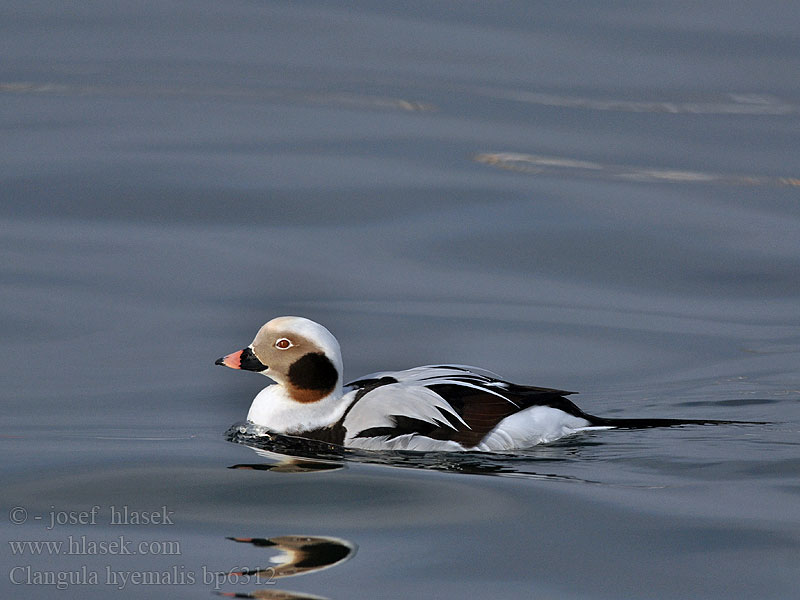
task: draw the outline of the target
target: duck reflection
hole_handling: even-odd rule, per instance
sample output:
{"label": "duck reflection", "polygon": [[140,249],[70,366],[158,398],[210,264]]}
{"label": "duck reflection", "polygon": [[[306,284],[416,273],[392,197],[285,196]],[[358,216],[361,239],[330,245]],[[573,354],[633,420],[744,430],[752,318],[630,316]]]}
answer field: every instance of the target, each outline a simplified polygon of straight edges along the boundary
{"label": "duck reflection", "polygon": [[286,590],[259,589],[252,592],[246,593],[217,592],[219,596],[238,598],[253,598],[265,600],[330,600],[327,598],[301,592],[297,592]]}
{"label": "duck reflection", "polygon": [[336,470],[345,468],[343,464],[338,464],[312,461],[285,457],[278,462],[271,464],[267,463],[239,464],[232,465],[227,468],[234,469],[238,469],[264,471],[270,471],[282,473],[305,473]]}
{"label": "duck reflection", "polygon": [[[357,545],[340,538],[317,536],[288,535],[268,538],[229,537],[228,539],[238,543],[245,543],[260,548],[270,548],[278,553],[268,560],[274,565],[257,568],[234,571],[224,574],[227,579],[232,576],[249,578],[268,583],[274,583],[274,579],[296,576],[333,567],[350,559],[357,551]],[[230,597],[284,599],[317,599],[321,597],[304,593],[273,589],[261,589],[246,593],[234,593],[220,592],[220,595]]]}
{"label": "duck reflection", "polygon": [[270,538],[240,538],[232,537],[226,538],[239,543],[248,543],[258,547],[270,547],[280,552],[269,560],[276,565],[260,569],[244,570],[233,574],[238,575],[264,575],[274,578],[293,576],[299,575],[332,567],[352,557],[356,551],[356,545],[341,539],[329,537],[295,536],[282,536]]}

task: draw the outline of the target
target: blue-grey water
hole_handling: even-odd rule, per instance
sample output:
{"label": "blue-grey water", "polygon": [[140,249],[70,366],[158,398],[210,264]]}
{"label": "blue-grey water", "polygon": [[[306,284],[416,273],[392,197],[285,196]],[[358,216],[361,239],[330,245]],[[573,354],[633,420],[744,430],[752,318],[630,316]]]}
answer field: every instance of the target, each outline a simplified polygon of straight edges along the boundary
{"label": "blue-grey water", "polygon": [[[0,420],[2,568],[0,586],[3,598],[208,598],[214,592],[262,595],[284,589],[329,598],[796,599],[800,576],[800,59],[800,9],[793,3],[349,2],[73,2],[8,0],[0,6],[0,215],[3,416]],[[438,362],[475,364],[518,382],[579,391],[577,404],[601,416],[735,419],[768,424],[592,432],[507,457],[408,457],[379,464],[354,458],[326,471],[293,472],[224,437],[229,425],[241,421],[265,378],[213,367],[215,358],[246,345],[263,322],[282,314],[300,314],[324,323],[342,343],[347,377]],[[271,565],[275,547],[241,540],[294,535],[333,539],[330,548],[358,548],[327,569],[289,577],[219,575]],[[123,509],[156,522],[115,524]]]}

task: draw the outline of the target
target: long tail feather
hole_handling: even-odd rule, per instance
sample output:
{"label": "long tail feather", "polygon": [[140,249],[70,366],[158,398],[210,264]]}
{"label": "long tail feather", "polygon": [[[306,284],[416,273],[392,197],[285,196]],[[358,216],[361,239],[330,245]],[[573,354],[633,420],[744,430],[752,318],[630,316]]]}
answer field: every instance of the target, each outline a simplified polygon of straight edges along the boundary
{"label": "long tail feather", "polygon": [[729,420],[695,419],[650,418],[606,418],[587,415],[592,425],[621,428],[636,429],[662,427],[669,427],[687,425],[722,425],[729,424],[752,425],[762,425],[766,422],[739,421]]}

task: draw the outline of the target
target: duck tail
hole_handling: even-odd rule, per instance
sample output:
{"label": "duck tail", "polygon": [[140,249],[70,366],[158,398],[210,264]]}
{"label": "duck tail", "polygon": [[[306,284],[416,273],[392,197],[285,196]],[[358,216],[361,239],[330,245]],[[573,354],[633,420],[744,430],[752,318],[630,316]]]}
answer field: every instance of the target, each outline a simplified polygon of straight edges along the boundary
{"label": "duck tail", "polygon": [[590,416],[591,425],[630,429],[638,429],[662,427],[671,427],[687,425],[725,425],[729,424],[748,425],[762,425],[768,423],[762,422],[726,420],[704,419],[684,419],[662,418],[607,418]]}

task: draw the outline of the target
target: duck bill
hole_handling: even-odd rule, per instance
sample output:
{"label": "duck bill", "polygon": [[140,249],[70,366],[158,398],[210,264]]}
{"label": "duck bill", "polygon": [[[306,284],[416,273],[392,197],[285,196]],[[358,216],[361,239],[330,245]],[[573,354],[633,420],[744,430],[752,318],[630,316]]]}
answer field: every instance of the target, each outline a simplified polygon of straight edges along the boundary
{"label": "duck bill", "polygon": [[268,367],[257,358],[252,349],[248,347],[242,350],[234,352],[216,360],[214,364],[225,366],[234,369],[238,369],[259,372],[266,370]]}

